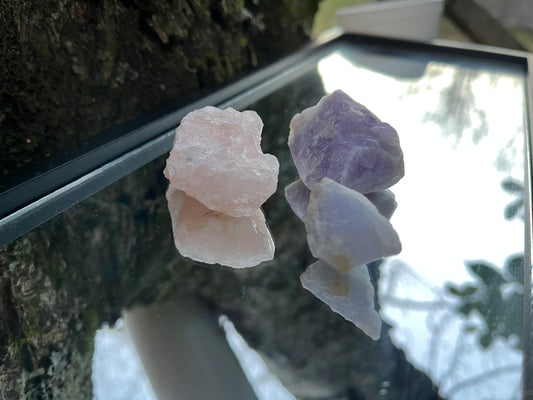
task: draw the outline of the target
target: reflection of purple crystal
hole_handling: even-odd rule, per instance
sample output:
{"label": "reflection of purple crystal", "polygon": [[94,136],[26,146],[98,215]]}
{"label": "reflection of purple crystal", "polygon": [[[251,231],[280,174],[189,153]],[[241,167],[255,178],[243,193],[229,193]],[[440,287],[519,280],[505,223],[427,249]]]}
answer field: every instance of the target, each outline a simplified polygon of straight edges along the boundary
{"label": "reflection of purple crystal", "polygon": [[285,187],[285,196],[294,213],[303,221],[305,221],[309,201],[310,191],[303,183],[302,180],[298,179]]}
{"label": "reflection of purple crystal", "polygon": [[389,219],[390,219],[396,209],[397,204],[394,193],[387,189],[382,190],[365,194],[365,195],[374,205],[382,215]]}
{"label": "reflection of purple crystal", "polygon": [[317,105],[309,108],[294,116],[290,125],[289,145],[292,156],[300,177],[309,189],[324,177],[328,177],[341,184],[363,193],[372,192],[387,188],[397,182],[404,174],[403,156],[396,131],[389,125],[382,122],[366,108],[355,101],[342,91],[338,90],[322,98]]}
{"label": "reflection of purple crystal", "polygon": [[334,268],[319,260],[308,267],[300,277],[301,282],[303,287],[308,290],[319,299],[324,302],[334,311],[353,323],[374,340],[380,339],[381,321],[379,314],[374,309],[374,289],[371,283],[367,267],[363,265],[353,269],[345,275],[341,274]]}
{"label": "reflection of purple crystal", "polygon": [[344,274],[353,268],[387,256],[399,253],[401,249],[401,245],[398,235],[390,223],[365,196],[330,179],[324,178],[312,188],[305,223],[309,248],[313,255]]}
{"label": "reflection of purple crystal", "polygon": [[[304,222],[306,218],[308,204],[311,191],[305,186],[302,180],[298,179],[285,187],[285,195],[286,199],[294,213]],[[394,212],[397,206],[394,193],[387,189],[369,193],[364,195],[378,210],[386,218],[390,219]]]}

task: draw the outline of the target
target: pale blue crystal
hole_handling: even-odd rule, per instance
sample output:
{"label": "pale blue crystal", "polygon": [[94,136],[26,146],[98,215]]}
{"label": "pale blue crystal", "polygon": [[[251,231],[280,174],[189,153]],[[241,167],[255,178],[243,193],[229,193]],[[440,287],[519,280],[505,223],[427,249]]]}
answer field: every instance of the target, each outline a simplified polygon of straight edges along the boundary
{"label": "pale blue crystal", "polygon": [[327,263],[341,272],[345,273],[354,267],[359,266],[384,257],[399,253],[401,249],[401,244],[397,233],[391,224],[365,196],[330,179],[325,178],[312,187],[305,223],[309,248],[313,256]]}
{"label": "pale blue crystal", "polygon": [[[298,179],[285,187],[285,195],[286,199],[294,213],[303,221],[305,221],[311,191],[306,187],[302,180]],[[378,191],[365,194],[364,196],[368,198],[376,207],[381,214],[390,220],[397,206],[394,193],[387,189]]]}
{"label": "pale blue crystal", "polygon": [[367,267],[365,265],[354,268],[346,274],[341,274],[336,269],[329,266],[324,262],[319,260],[308,267],[300,277],[302,286],[326,304],[335,312],[354,324],[370,337],[375,340],[379,339],[381,330],[381,319],[379,315],[374,309],[374,289],[371,283]]}

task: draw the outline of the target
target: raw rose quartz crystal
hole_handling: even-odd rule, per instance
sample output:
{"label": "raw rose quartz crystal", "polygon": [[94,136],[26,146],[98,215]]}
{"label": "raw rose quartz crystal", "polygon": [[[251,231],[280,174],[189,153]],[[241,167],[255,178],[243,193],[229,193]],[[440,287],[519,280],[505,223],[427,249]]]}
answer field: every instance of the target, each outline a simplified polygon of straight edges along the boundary
{"label": "raw rose quartz crystal", "polygon": [[379,339],[381,330],[381,320],[379,315],[374,309],[374,289],[371,283],[367,267],[365,265],[354,268],[346,274],[341,274],[334,268],[319,260],[308,267],[300,277],[301,282],[303,287],[308,290],[319,299],[324,302],[334,311],[353,323],[374,340]]}
{"label": "raw rose quartz crystal", "polygon": [[366,108],[341,91],[337,90],[321,99],[316,106],[310,107],[291,119],[288,143],[295,165],[304,184],[310,189],[323,178],[327,177],[354,190],[364,193],[373,192],[387,188],[397,182],[404,174],[403,154],[401,150],[397,132],[389,125],[382,122]]}
{"label": "raw rose quartz crystal", "polygon": [[257,209],[253,216],[234,217],[206,208],[203,204],[171,185],[166,194],[171,218],[175,245],[182,255],[205,263],[212,264],[216,263],[237,268],[252,267],[264,261],[273,259],[274,253],[274,244],[261,209]]}
{"label": "raw rose quartz crystal", "polygon": [[176,132],[173,146],[164,173],[174,187],[182,190],[202,203],[209,209],[237,217],[256,215],[258,208],[276,191],[279,164],[275,156],[263,153],[260,147],[261,135],[263,124],[259,116],[253,111],[239,112],[231,108],[221,110],[215,107],[208,106],[188,114],[182,121]]}
{"label": "raw rose quartz crystal", "polygon": [[325,262],[342,273],[346,273],[355,267],[360,266],[381,258],[399,253],[401,249],[401,245],[398,235],[391,224],[365,196],[328,178],[324,178],[312,188],[305,223],[309,248],[313,256]]}

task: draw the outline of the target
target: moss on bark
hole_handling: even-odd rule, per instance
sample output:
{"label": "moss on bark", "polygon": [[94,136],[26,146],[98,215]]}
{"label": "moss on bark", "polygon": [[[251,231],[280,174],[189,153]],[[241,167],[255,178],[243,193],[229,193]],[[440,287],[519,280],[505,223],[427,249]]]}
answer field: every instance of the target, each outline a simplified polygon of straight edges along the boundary
{"label": "moss on bark", "polygon": [[275,5],[265,1],[247,0],[58,0],[44,0],[38,3],[25,0],[0,0],[0,154],[0,185],[21,167],[42,159],[57,151],[62,151],[105,130],[174,101],[199,89],[226,82],[237,73],[245,71],[256,65],[271,61],[294,49],[307,39],[318,0],[287,0]]}

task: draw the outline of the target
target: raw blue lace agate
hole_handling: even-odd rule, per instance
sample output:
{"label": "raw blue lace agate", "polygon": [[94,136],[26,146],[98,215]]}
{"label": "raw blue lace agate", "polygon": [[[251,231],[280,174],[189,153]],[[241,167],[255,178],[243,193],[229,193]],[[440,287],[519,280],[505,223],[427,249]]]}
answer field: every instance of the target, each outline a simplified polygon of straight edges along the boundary
{"label": "raw blue lace agate", "polygon": [[324,178],[312,189],[305,222],[308,245],[313,256],[325,262],[342,273],[347,273],[352,269],[401,251],[401,245],[398,235],[391,224],[365,196],[328,178]]}
{"label": "raw blue lace agate", "polygon": [[379,315],[374,309],[374,288],[371,283],[369,273],[366,267],[355,268],[346,274],[342,274],[327,264],[319,260],[309,266],[300,278],[303,287],[329,306],[333,311],[339,314],[349,321],[353,323],[370,337],[375,340],[379,339],[381,330],[381,320]]}

